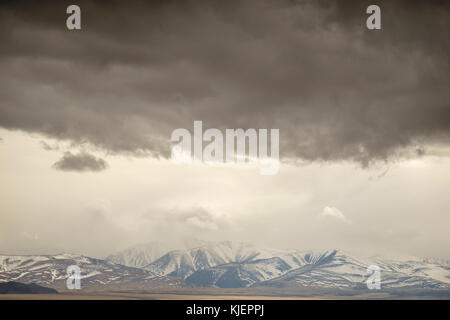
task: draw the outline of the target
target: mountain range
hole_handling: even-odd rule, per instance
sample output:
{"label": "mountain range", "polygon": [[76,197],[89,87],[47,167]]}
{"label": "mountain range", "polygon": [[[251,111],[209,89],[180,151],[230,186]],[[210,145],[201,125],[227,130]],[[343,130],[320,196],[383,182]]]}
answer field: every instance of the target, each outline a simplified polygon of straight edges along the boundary
{"label": "mountain range", "polygon": [[228,241],[212,242],[197,240],[176,248],[157,242],[139,245],[111,255],[104,259],[97,259],[74,254],[21,256],[13,255],[0,255],[0,282],[15,281],[40,284],[64,290],[67,277],[66,268],[70,265],[77,265],[81,268],[82,288],[99,287],[157,288],[200,287],[233,288],[280,288],[299,289],[306,288],[367,290],[366,281],[370,275],[366,272],[369,265],[377,265],[381,271],[381,288],[386,289],[419,289],[444,290],[448,293],[450,289],[450,262],[445,260],[420,258],[397,259],[375,258],[360,258],[341,250],[315,251],[267,249],[248,244]]}

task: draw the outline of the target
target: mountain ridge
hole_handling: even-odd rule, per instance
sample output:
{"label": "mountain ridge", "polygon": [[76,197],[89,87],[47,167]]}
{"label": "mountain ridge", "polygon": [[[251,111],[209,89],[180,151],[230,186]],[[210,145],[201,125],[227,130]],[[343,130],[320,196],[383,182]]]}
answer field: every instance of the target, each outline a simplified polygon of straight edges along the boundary
{"label": "mountain ridge", "polygon": [[[198,241],[174,250],[164,244],[154,242],[132,247],[103,259],[99,259],[73,254],[45,255],[0,255],[0,282],[11,281],[22,281],[59,287],[63,287],[67,278],[66,269],[68,265],[78,264],[82,271],[82,285],[86,287],[95,286],[121,286],[125,285],[144,288],[167,287],[202,287],[235,288],[260,287],[271,288],[297,288],[304,287],[333,289],[348,288],[367,289],[366,282],[368,277],[367,268],[371,265],[380,266],[382,288],[411,288],[450,289],[450,263],[443,259],[412,258],[402,259],[385,259],[379,256],[372,258],[360,258],[345,251],[336,249],[319,251],[303,250],[283,250],[258,247],[249,243],[225,241],[218,242]],[[141,267],[129,266],[124,264],[138,265]]]}

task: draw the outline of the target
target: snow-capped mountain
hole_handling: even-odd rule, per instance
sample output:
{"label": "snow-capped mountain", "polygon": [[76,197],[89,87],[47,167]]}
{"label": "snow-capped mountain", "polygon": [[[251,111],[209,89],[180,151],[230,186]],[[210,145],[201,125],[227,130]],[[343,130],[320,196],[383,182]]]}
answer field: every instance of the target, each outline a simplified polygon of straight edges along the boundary
{"label": "snow-capped mountain", "polygon": [[172,250],[180,249],[187,250],[192,248],[204,246],[208,245],[208,242],[193,238],[185,238],[180,243],[174,244],[170,244],[154,241],[146,243],[142,243],[128,248],[117,253],[108,256],[104,260],[114,263],[124,265],[124,266],[141,268],[146,266],[155,261]]}
{"label": "snow-capped mountain", "polygon": [[158,277],[149,271],[137,268],[128,267],[98,259],[78,255],[68,254],[62,254],[58,255],[0,255],[0,282],[16,281],[26,283],[35,283],[57,288],[66,288],[67,271],[67,267],[71,265],[75,265],[80,266],[82,287],[103,286],[146,284],[151,287],[162,285],[177,285],[177,281],[163,277]]}
{"label": "snow-capped mountain", "polygon": [[105,260],[116,264],[120,264],[125,266],[141,268],[151,263],[170,251],[170,247],[167,245],[160,242],[156,241],[144,244],[140,244],[129,248],[115,254],[108,256]]}
{"label": "snow-capped mountain", "polygon": [[[321,288],[333,290],[342,288],[367,290],[366,283],[368,277],[367,268],[371,265],[378,265],[381,271],[381,284],[383,289],[441,289],[450,292],[450,262],[443,260],[412,258],[407,259],[361,258],[340,250],[333,250],[318,252],[310,251],[266,249],[249,244],[226,241],[222,242],[191,241],[174,250],[163,244],[153,243],[137,246],[111,256],[104,260],[69,254],[46,256],[0,256],[0,282],[15,281],[28,283],[32,282],[57,288],[64,287],[67,277],[66,268],[70,265],[77,265],[81,267],[82,287],[101,286],[108,288],[115,286],[125,286],[129,288],[152,289],[156,287],[172,287],[188,286],[230,288],[257,287],[262,288]],[[138,268],[125,265],[139,266]]]}
{"label": "snow-capped mountain", "polygon": [[255,285],[281,287],[289,286],[293,287],[298,286],[340,288],[349,288],[366,287],[365,283],[368,277],[367,266],[376,265],[382,269],[382,281],[385,288],[415,287],[422,288],[450,288],[450,266],[448,262],[442,261],[432,261],[424,259],[413,259],[405,260],[361,259],[339,250],[319,252],[292,250],[286,250],[262,249],[249,244],[226,242],[211,242],[195,248],[171,251],[143,268],[159,276],[172,276],[184,279],[188,285],[226,287],[247,287]]}
{"label": "snow-capped mountain", "polygon": [[[297,287],[348,288],[366,288],[366,280],[368,279],[367,268],[370,264],[380,267],[382,288],[404,288],[408,287],[421,288],[433,288],[450,289],[450,266],[448,263],[444,264],[431,264],[425,260],[419,259],[404,261],[388,261],[365,259],[359,259],[351,256],[343,251],[335,250],[323,253],[317,261],[311,260],[297,268],[292,269],[280,276],[266,280],[257,284],[263,286],[286,287]],[[421,270],[428,270],[428,273]]]}
{"label": "snow-capped mountain", "polygon": [[143,268],[159,275],[169,275],[184,278],[199,270],[229,263],[242,263],[254,260],[258,257],[271,257],[273,254],[264,251],[249,244],[226,241],[222,242],[205,242],[201,246],[188,249],[173,250]]}

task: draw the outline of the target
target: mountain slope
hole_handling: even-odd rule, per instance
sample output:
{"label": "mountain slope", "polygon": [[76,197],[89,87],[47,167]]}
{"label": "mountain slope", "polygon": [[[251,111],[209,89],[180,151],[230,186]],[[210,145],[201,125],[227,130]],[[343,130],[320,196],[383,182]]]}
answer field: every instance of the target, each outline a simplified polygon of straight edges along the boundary
{"label": "mountain slope", "polygon": [[217,242],[204,245],[200,247],[187,250],[175,250],[168,253],[144,268],[160,276],[167,275],[185,279],[188,285],[199,286],[213,286],[226,288],[237,287],[247,287],[255,285],[276,287],[295,286],[321,287],[328,288],[366,288],[366,282],[368,278],[367,269],[368,265],[378,265],[382,271],[382,283],[385,288],[415,287],[420,288],[450,288],[450,268],[448,262],[429,261],[421,259],[409,260],[358,259],[349,254],[342,251],[335,250],[320,252],[290,250],[290,251],[263,249],[247,244],[226,242]]}
{"label": "mountain slope", "polygon": [[80,267],[81,271],[81,284],[82,288],[97,286],[134,285],[138,284],[151,286],[168,285],[178,285],[178,281],[166,278],[157,277],[149,271],[141,269],[128,267],[108,262],[104,260],[96,259],[78,255],[66,254],[59,255],[41,255],[31,256],[25,255],[21,256],[17,255],[0,255],[0,282],[17,281],[28,283],[33,283],[46,285],[51,287],[66,288],[67,271],[67,267],[71,265],[76,265]]}
{"label": "mountain slope", "polygon": [[[433,270],[440,274],[447,272],[445,277],[432,277],[431,274],[421,274],[409,272],[405,265],[413,266],[405,262],[387,262],[379,260],[373,261],[362,261],[348,255],[340,251],[335,250],[325,255],[323,259],[314,263],[309,263],[288,272],[280,277],[274,278],[258,284],[259,286],[290,287],[300,286],[307,287],[340,288],[366,288],[366,280],[368,279],[367,268],[370,265],[378,265],[381,270],[381,283],[383,288],[402,288],[406,287],[425,288],[450,288],[450,273],[447,265],[441,265],[435,264]],[[414,262],[415,267],[422,268],[426,263],[423,261],[418,260]],[[404,269],[395,266],[397,264],[405,266]]]}
{"label": "mountain slope", "polygon": [[165,254],[170,250],[169,246],[156,241],[148,243],[136,245],[120,252],[109,256],[105,259],[106,261],[130,267],[135,267],[140,268],[145,266],[151,263],[159,258]]}
{"label": "mountain slope", "polygon": [[166,254],[173,250],[187,250],[208,245],[208,242],[194,238],[185,238],[183,241],[177,244],[169,244],[156,241],[149,242],[136,245],[111,255],[105,258],[106,261],[130,267],[142,268],[150,264]]}
{"label": "mountain slope", "polygon": [[12,282],[8,282],[0,283],[0,294],[54,294],[58,293],[57,291],[51,288],[44,287],[33,283],[29,284],[22,283],[16,282],[10,281]]}
{"label": "mountain slope", "polygon": [[222,242],[205,242],[202,246],[189,249],[175,250],[169,252],[160,258],[143,268],[159,275],[167,275],[185,278],[191,274],[199,270],[229,263],[243,263],[262,258],[269,258],[281,252],[277,251],[268,251],[259,249],[252,245],[244,243],[235,243],[228,241]]}

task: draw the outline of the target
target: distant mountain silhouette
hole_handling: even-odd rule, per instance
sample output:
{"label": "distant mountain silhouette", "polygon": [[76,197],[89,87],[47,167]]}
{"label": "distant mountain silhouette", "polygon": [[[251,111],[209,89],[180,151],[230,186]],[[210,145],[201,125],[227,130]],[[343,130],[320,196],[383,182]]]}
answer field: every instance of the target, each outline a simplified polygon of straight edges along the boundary
{"label": "distant mountain silhouette", "polygon": [[0,283],[0,294],[46,294],[59,293],[55,289],[49,288],[32,283],[28,284],[18,282],[14,282],[12,281],[10,282]]}

